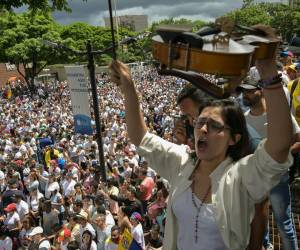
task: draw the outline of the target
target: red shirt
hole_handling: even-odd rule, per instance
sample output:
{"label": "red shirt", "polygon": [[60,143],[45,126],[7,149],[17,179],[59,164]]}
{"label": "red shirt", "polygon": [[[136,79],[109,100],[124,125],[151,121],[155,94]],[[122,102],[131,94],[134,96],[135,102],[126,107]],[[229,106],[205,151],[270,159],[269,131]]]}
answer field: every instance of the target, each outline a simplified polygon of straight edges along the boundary
{"label": "red shirt", "polygon": [[149,177],[145,177],[145,178],[140,185],[140,187],[141,195],[140,200],[144,201],[148,201],[151,198],[153,189],[155,185],[153,178]]}

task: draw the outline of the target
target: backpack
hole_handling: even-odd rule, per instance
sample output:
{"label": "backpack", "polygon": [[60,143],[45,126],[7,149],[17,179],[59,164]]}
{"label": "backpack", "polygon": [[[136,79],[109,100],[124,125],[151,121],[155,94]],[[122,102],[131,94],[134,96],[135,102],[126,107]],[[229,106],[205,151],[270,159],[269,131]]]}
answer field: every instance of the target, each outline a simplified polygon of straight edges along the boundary
{"label": "backpack", "polygon": [[38,243],[34,242],[31,242],[31,243],[28,248],[28,250],[35,250],[39,249],[39,246],[45,241],[49,241],[47,240],[49,239],[45,238],[43,239],[39,242]]}

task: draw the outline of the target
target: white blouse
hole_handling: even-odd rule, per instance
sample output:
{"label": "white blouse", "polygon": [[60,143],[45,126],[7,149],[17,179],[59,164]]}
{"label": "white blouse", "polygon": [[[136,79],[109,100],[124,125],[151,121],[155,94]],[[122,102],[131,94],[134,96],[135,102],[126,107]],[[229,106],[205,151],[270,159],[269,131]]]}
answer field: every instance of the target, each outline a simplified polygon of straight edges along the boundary
{"label": "white blouse", "polygon": [[[213,204],[203,204],[200,213],[198,220],[198,240],[195,244],[195,227],[197,210],[194,205],[192,199],[192,192],[191,188],[189,188],[181,194],[174,202],[172,206],[173,211],[178,221],[179,231],[177,241],[177,246],[178,250],[184,250],[189,249],[194,250],[208,250],[206,249],[215,250],[225,250],[226,248],[216,223],[214,213]],[[201,200],[194,196],[198,208],[201,204]]]}

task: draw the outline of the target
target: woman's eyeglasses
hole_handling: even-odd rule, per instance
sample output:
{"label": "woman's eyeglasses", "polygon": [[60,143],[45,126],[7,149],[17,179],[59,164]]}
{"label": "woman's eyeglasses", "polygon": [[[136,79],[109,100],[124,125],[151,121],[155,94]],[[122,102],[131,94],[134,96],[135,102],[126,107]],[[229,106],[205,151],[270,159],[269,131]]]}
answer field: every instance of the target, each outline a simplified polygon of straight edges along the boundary
{"label": "woman's eyeglasses", "polygon": [[214,120],[210,118],[199,117],[199,118],[193,121],[193,124],[194,128],[199,129],[201,129],[205,124],[207,127],[207,129],[209,133],[213,133],[217,134],[226,129],[229,129],[230,131],[230,127],[220,123],[220,122]]}

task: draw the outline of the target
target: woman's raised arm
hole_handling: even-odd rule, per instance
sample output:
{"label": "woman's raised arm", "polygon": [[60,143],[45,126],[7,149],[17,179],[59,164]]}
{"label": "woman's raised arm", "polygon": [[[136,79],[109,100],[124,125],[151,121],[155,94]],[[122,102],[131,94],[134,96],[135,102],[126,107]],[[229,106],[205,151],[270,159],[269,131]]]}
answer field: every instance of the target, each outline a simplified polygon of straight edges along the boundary
{"label": "woman's raised arm", "polygon": [[[268,125],[267,130],[267,135],[266,150],[270,155],[273,159],[280,163],[285,162],[287,158],[290,148],[292,144],[293,137],[293,133],[290,110],[286,96],[282,86],[282,82],[277,82],[279,83],[268,85],[267,83],[263,92],[265,97],[267,108],[267,121]],[[268,83],[277,81],[272,80],[278,75],[276,67],[275,58],[274,59],[260,60],[256,62],[256,66],[259,72],[262,82]]]}
{"label": "woman's raised arm", "polygon": [[127,126],[128,134],[132,142],[138,147],[147,131],[147,127],[142,113],[140,107],[140,105],[136,89],[133,81],[131,75],[129,68],[124,64],[118,61],[113,61],[110,66],[111,81],[115,82],[118,85],[124,96],[125,111],[126,113],[125,117]]}

